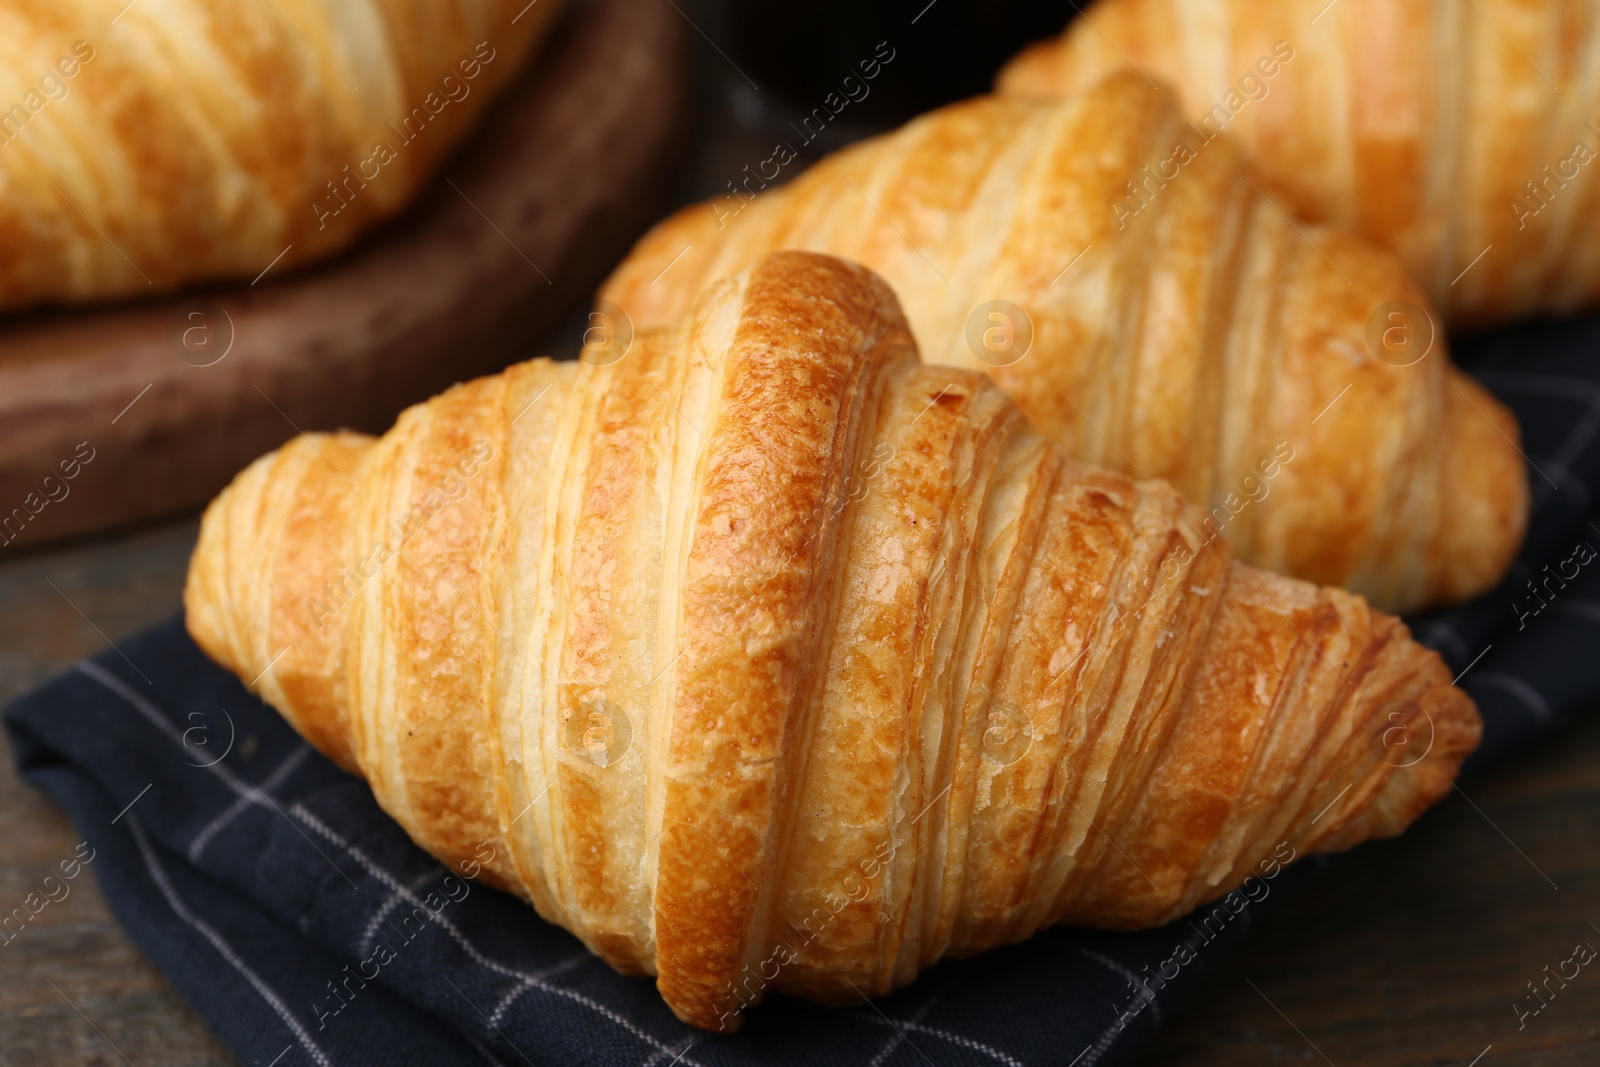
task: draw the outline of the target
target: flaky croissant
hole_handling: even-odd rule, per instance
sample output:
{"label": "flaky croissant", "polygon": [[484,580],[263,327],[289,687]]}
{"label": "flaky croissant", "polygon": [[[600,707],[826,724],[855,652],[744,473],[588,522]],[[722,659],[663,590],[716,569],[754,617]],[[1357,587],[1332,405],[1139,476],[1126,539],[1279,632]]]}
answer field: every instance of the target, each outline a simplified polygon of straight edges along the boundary
{"label": "flaky croissant", "polygon": [[40,302],[82,302],[169,289],[199,280],[254,277],[325,257],[404,206],[496,94],[510,83],[561,3],[553,0],[275,0],[265,3],[202,3],[179,0],[8,0],[0,5],[0,310]]}
{"label": "flaky croissant", "polygon": [[1226,129],[1303,218],[1340,224],[1397,253],[1452,326],[1482,326],[1522,314],[1573,311],[1600,298],[1600,138],[1600,8],[1588,0],[1122,0],[1098,0],[1060,38],[1026,50],[1001,73],[999,91],[1030,95],[1071,93],[1130,63],[1153,79],[1172,83],[1205,137]]}
{"label": "flaky croissant", "polygon": [[828,257],[784,252],[713,288],[680,327],[641,333],[615,363],[525,362],[409,409],[386,436],[306,435],[250,466],[206,511],[185,594],[189,631],[208,653],[255,686],[315,746],[369,781],[381,805],[436,856],[516,892],[623,972],[653,974],[670,1007],[690,1024],[725,1030],[768,988],[834,1003],[891,990],[942,956],[971,954],[1061,921],[1122,928],[1160,923],[1236,886],[1263,863],[1397,833],[1447,789],[1481,725],[1438,657],[1359,597],[1239,565],[1170,487],[1080,466],[1033,432],[1015,406],[981,374],[921,364],[892,292],[866,270]]}
{"label": "flaky croissant", "polygon": [[1528,497],[1513,415],[1451,366],[1443,341],[1397,261],[1354,237],[1327,230],[1300,231],[1259,192],[1227,143],[1197,145],[1168,93],[1129,73],[1057,103],[984,97],[925,115],[897,132],[835,154],[784,187],[750,198],[742,192],[683,210],[644,237],[600,294],[640,325],[670,323],[687,310],[701,286],[785,247],[848,256],[882,273],[899,294],[926,360],[987,371],[1043,431],[1083,462],[1172,483],[1206,511],[1245,562],[1365,594],[1381,607],[1399,611],[1473,596],[1501,578],[1523,537]]}

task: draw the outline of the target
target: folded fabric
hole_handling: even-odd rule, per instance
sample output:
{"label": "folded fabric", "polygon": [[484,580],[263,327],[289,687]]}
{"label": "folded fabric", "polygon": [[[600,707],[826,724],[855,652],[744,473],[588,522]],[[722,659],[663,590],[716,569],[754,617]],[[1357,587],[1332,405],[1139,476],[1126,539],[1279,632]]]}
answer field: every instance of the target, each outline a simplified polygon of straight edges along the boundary
{"label": "folded fabric", "polygon": [[[1262,875],[1239,891],[1162,929],[1127,934],[1056,928],[1016,946],[937,966],[908,989],[875,1003],[832,1010],[777,997],[752,1012],[737,1035],[706,1034],[677,1023],[646,979],[621,977],[523,904],[446,869],[411,843],[374,802],[365,784],[340,772],[193,645],[175,618],[17,699],[4,714],[21,774],[64,806],[95,853],[91,866],[120,922],[242,1062],[260,1064],[593,1064],[653,1067],[765,1064],[1017,1064],[1081,1067],[1124,1063],[1273,901],[1328,861],[1318,858]],[[1600,633],[1600,529],[1590,504],[1600,478],[1600,316],[1510,330],[1461,347],[1464,360],[1521,418],[1535,506],[1528,544],[1512,575],[1496,591],[1465,607],[1412,620],[1417,634],[1444,654],[1485,715],[1485,742],[1468,767],[1478,771],[1600,701],[1600,659],[1589,652]]]}

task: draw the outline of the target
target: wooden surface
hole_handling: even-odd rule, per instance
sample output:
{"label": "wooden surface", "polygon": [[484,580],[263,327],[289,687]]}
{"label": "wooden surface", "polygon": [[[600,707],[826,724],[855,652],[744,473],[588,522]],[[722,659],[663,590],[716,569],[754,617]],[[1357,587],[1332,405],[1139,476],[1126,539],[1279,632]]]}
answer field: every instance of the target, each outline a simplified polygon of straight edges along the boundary
{"label": "wooden surface", "polygon": [[1581,942],[1600,947],[1600,713],[1600,708],[1578,726],[1480,780],[1468,782],[1400,838],[1361,846],[1268,916],[1159,1035],[1138,1067],[1251,1067],[1284,1064],[1468,1067],[1481,1054],[1478,1067],[1589,1067],[1600,1062],[1600,966],[1585,966],[1564,989],[1553,979],[1548,1005],[1521,1028],[1512,1005],[1534,1006],[1526,982],[1541,983]]}
{"label": "wooden surface", "polygon": [[[15,1067],[122,1065],[192,1067],[235,1062],[115,923],[93,877],[78,877],[66,899],[46,907],[24,931],[0,950],[0,1066]],[[7,700],[84,655],[107,647],[96,625],[114,640],[172,614],[179,606],[183,574],[198,524],[188,520],[106,542],[80,545],[0,562],[0,700]],[[63,812],[15,778],[9,746],[0,738],[0,906],[7,912],[38,888],[54,864],[71,855],[79,838]]]}
{"label": "wooden surface", "polygon": [[[688,87],[684,22],[667,0],[575,0],[523,78],[490,112],[464,148],[400,220],[333,262],[297,275],[265,269],[259,282],[86,311],[56,311],[0,321],[0,519],[25,506],[15,547],[201,506],[247,462],[303,429],[384,429],[403,406],[523,357],[527,344],[564,320],[660,209],[668,166],[680,153]],[[94,456],[65,487],[43,483],[82,443]]]}

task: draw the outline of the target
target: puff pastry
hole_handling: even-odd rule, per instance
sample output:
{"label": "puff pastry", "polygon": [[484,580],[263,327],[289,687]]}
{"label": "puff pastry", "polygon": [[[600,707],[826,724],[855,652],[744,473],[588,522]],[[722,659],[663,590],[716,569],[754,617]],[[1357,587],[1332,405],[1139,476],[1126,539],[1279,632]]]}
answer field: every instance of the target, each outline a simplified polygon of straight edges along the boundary
{"label": "puff pastry", "polygon": [[255,277],[326,257],[405,205],[492,99],[515,77],[561,4],[556,0],[327,0],[275,0],[269,3],[206,3],[197,0],[9,0],[0,14],[0,309],[44,302],[74,303],[158,292],[201,280]]}
{"label": "puff pastry", "polygon": [[1161,923],[1229,890],[1267,861],[1395,834],[1446,791],[1481,724],[1439,658],[1358,596],[1247,568],[1196,530],[1200,516],[1169,487],[1079,465],[1033,431],[1013,404],[981,374],[922,364],[891,290],[863,268],[818,255],[783,252],[712,288],[684,324],[641,334],[609,365],[534,360],[410,408],[384,437],[304,435],[248,468],[206,511],[185,594],[189,631],[210,655],[248,680],[315,746],[368,781],[385,810],[439,859],[520,895],[620,970],[651,975],[677,1015],[701,1028],[732,1029],[742,1008],[772,989],[833,1003],[890,991],[942,956],[971,954],[1061,921],[1125,928]]}
{"label": "puff pastry", "polygon": [[1026,50],[1001,73],[999,91],[1033,95],[1072,92],[1129,63],[1178,89],[1185,111],[1210,134],[1225,130],[1303,217],[1348,228],[1397,253],[1452,326],[1476,327],[1527,314],[1573,311],[1600,297],[1600,125],[1600,9],[1588,0],[1216,0],[1099,0],[1059,38]]}
{"label": "puff pastry", "polygon": [[[884,274],[904,304],[925,360],[988,371],[1042,430],[1082,461],[1146,478],[1165,478],[1207,511],[1243,561],[1365,594],[1384,609],[1402,611],[1473,596],[1501,578],[1523,537],[1528,493],[1513,415],[1451,365],[1421,296],[1392,257],[1345,233],[1296,227],[1259,192],[1228,143],[1198,146],[1169,94],[1128,73],[1056,103],[985,97],[930,113],[894,133],[832,155],[784,187],[744,199],[731,195],[680,211],[642,239],[600,294],[642,326],[674,321],[705,283],[748,266],[775,248],[800,248],[850,257]],[[1282,456],[1291,458],[1270,481],[1261,473]],[[1032,340],[1006,349],[1006,328]]]}

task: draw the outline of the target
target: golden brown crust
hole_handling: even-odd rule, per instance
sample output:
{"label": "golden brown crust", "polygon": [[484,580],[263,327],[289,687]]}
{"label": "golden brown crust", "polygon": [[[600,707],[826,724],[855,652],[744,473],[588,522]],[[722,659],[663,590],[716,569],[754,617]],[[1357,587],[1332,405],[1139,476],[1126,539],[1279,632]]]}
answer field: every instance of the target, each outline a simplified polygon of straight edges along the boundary
{"label": "golden brown crust", "polygon": [[342,665],[343,648],[336,628],[320,625],[320,613],[301,609],[307,603],[326,604],[346,557],[351,494],[344,480],[374,443],[364,435],[342,433],[298,438],[252,465],[236,479],[230,494],[234,503],[206,524],[207,536],[217,542],[211,558],[259,558],[267,568],[252,574],[218,569],[195,571],[186,590],[186,609],[220,642],[209,649],[213,657],[243,675],[246,665],[274,663],[274,670],[260,679],[263,695],[292,715],[295,727],[333,760],[354,773],[358,766],[351,746]]}
{"label": "golden brown crust", "polygon": [[252,277],[323,259],[405,206],[500,90],[510,84],[550,25],[561,0],[545,0],[528,8],[511,0],[279,0],[271,4],[125,4],[118,0],[26,0],[6,5],[0,63],[0,142],[0,309],[42,302],[81,302],[171,289],[196,280]]}
{"label": "golden brown crust", "polygon": [[612,366],[535,361],[457,388],[409,411],[385,437],[305,436],[252,466],[207,510],[186,593],[190,632],[207,652],[248,680],[312,742],[365,775],[380,802],[417,841],[454,866],[522,895],[622,971],[651,974],[679,1017],[707,1029],[734,1029],[741,1010],[774,989],[834,1004],[888,992],[944,956],[972,954],[1063,920],[1114,928],[1162,923],[1296,855],[1395,833],[1447,790],[1481,726],[1439,659],[1359,597],[1244,567],[1171,487],[1079,465],[1034,432],[1014,405],[981,374],[920,363],[890,290],[860,266],[791,251],[716,285],[678,328],[647,332]]}
{"label": "golden brown crust", "polygon": [[714,1027],[730,980],[746,961],[761,904],[756,878],[781,844],[773,827],[792,782],[785,754],[806,749],[820,671],[818,652],[832,633],[842,510],[830,510],[863,434],[863,410],[872,406],[886,367],[915,361],[915,350],[888,287],[862,269],[819,257],[774,257],[755,267],[745,282],[737,328],[725,341],[720,388],[700,463],[681,598],[675,698],[664,771],[666,795],[656,887],[655,915],[660,990],[671,1004],[706,1004],[708,1011],[678,1010],[695,1025]]}
{"label": "golden brown crust", "polygon": [[[1226,140],[1200,141],[1166,92],[1127,72],[1056,103],[984,97],[925,115],[898,131],[832,155],[787,185],[742,202],[730,196],[682,210],[642,239],[601,292],[642,326],[674,321],[705,284],[787,246],[848,257],[883,273],[903,302],[925,360],[989,373],[1041,430],[1082,461],[1140,477],[1165,479],[1210,512],[1245,562],[1363,593],[1388,610],[1408,610],[1481,592],[1498,581],[1522,537],[1528,499],[1512,416],[1492,398],[1479,401],[1487,417],[1512,428],[1509,434],[1473,432],[1450,415],[1459,382],[1439,329],[1426,356],[1380,359],[1373,347],[1374,321],[1386,328],[1396,307],[1415,338],[1428,328],[1423,297],[1395,258],[1337,230],[1296,226],[1262,194]],[[1032,324],[1032,345],[1021,357],[991,358],[983,345],[987,300],[1018,305]],[[1495,523],[1450,526],[1451,514],[1493,511]]]}
{"label": "golden brown crust", "polygon": [[1075,92],[1128,63],[1177,89],[1187,115],[1226,130],[1302,218],[1347,228],[1396,253],[1452,326],[1480,326],[1531,313],[1571,311],[1600,299],[1600,178],[1589,164],[1600,151],[1600,132],[1589,125],[1600,102],[1600,74],[1591,58],[1600,44],[1600,14],[1584,0],[1477,0],[1473,3],[1436,3],[1431,0],[1355,0],[1330,7],[1320,0],[1099,0],[1058,39],[1033,45],[1010,62],[997,79],[998,92],[1039,97]]}

